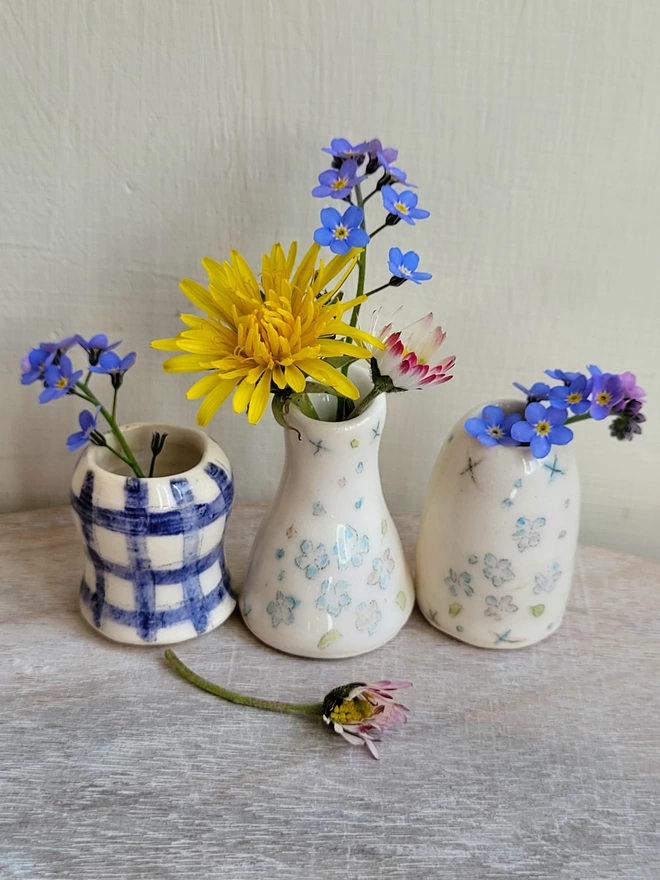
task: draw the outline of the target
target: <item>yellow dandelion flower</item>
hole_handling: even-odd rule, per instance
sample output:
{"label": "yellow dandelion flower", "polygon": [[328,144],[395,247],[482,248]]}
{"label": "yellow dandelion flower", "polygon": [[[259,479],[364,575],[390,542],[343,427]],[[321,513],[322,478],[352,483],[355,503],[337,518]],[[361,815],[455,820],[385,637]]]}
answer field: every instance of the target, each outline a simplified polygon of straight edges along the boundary
{"label": "yellow dandelion flower", "polygon": [[207,317],[185,314],[180,316],[187,328],[174,338],[155,340],[151,346],[160,350],[186,352],[164,362],[163,369],[169,372],[208,372],[186,392],[189,399],[204,398],[197,415],[198,425],[205,426],[233,391],[233,409],[239,413],[247,410],[249,423],[256,424],[264,414],[273,385],[282,390],[304,391],[307,377],[331,387],[343,396],[354,400],[359,397],[358,389],[344,374],[325,359],[343,356],[370,358],[372,352],[359,343],[382,348],[382,343],[366,332],[348,325],[342,320],[343,314],[366,299],[365,295],[346,302],[333,299],[357,263],[360,250],[354,249],[345,255],[334,257],[327,266],[317,262],[320,246],[314,243],[293,272],[298,245],[294,242],[286,255],[278,242],[262,260],[261,283],[255,276],[244,258],[236,251],[232,251],[230,261],[220,264],[208,257],[201,261],[209,277],[208,289],[189,279],[182,280],[181,290]]}

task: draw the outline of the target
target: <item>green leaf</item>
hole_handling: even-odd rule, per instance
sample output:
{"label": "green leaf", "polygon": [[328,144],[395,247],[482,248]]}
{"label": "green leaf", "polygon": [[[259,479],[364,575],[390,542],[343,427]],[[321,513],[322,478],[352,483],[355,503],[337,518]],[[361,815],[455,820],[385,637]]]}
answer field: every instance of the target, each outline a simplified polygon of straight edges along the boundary
{"label": "green leaf", "polygon": [[449,615],[452,617],[456,617],[461,611],[463,607],[462,604],[457,602],[450,605],[449,608]]}
{"label": "green leaf", "polygon": [[353,448],[357,448],[359,445],[359,441],[357,438],[353,438],[350,442],[350,446]]}
{"label": "green leaf", "polygon": [[403,591],[399,591],[395,599],[396,602],[403,611],[406,606],[406,597]]}
{"label": "green leaf", "polygon": [[341,633],[337,630],[333,628],[328,632],[322,636],[318,643],[318,648],[324,648],[326,647],[335,641],[342,638]]}
{"label": "green leaf", "polygon": [[545,608],[545,604],[537,604],[529,607],[529,611],[533,616],[538,617],[544,612]]}

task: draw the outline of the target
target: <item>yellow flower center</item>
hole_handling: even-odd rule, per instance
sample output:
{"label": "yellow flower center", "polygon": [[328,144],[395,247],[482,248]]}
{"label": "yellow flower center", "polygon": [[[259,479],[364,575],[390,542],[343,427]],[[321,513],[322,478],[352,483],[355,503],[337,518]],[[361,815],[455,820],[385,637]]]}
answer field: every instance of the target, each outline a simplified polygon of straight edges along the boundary
{"label": "yellow flower center", "polygon": [[602,391],[596,395],[596,400],[599,405],[606,405],[611,401],[611,396],[608,392]]}
{"label": "yellow flower center", "polygon": [[59,378],[55,386],[59,389],[62,389],[66,387],[68,383],[68,381],[66,377],[63,376]]}
{"label": "yellow flower center", "polygon": [[374,707],[366,700],[359,698],[351,700],[344,700],[340,705],[335,707],[330,714],[330,719],[342,725],[355,724],[371,717],[374,713]]}
{"label": "yellow flower center", "polygon": [[349,236],[349,230],[346,226],[339,225],[335,227],[333,234],[335,238],[340,240],[344,240]]}
{"label": "yellow flower center", "polygon": [[536,431],[540,436],[544,436],[550,433],[551,428],[550,424],[546,421],[539,421],[536,425]]}
{"label": "yellow flower center", "polygon": [[345,178],[337,178],[331,185],[331,189],[340,190],[348,186],[348,180]]}
{"label": "yellow flower center", "polygon": [[582,398],[581,393],[577,392],[572,392],[567,397],[567,402],[570,404],[575,404],[580,402]]}
{"label": "yellow flower center", "polygon": [[408,207],[404,204],[401,202],[397,202],[393,205],[400,213],[404,215],[408,213]]}

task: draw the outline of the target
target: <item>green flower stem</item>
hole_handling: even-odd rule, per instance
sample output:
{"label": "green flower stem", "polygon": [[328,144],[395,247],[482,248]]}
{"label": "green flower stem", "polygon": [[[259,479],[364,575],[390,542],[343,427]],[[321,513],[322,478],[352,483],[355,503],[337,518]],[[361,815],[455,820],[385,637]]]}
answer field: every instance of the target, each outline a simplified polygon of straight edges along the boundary
{"label": "green flower stem", "polygon": [[368,298],[369,297],[378,292],[391,286],[390,281],[388,281],[388,282],[376,288],[369,291],[365,294]]}
{"label": "green flower stem", "polygon": [[[367,247],[366,245],[358,259],[358,277],[356,293],[356,298],[363,295],[366,277],[366,271]],[[337,404],[337,421],[343,421],[347,418],[348,410],[348,403],[345,398],[339,397]],[[356,327],[358,321],[361,304],[355,305],[351,313],[350,324],[351,327]],[[362,196],[360,185],[358,184],[355,188],[357,206],[364,210],[364,205],[366,200]],[[345,365],[341,370],[344,375],[348,374],[349,365]],[[365,218],[363,212],[363,219],[361,224],[361,228],[366,231]],[[351,337],[346,337],[346,342],[350,345],[353,341]]]}
{"label": "green flower stem", "polygon": [[92,375],[92,371],[90,370],[89,370],[83,384],[85,388],[87,388]]}
{"label": "green flower stem", "polygon": [[[356,298],[363,295],[366,277],[366,266],[367,250],[365,246],[358,260],[358,279],[357,283]],[[353,309],[350,321],[350,326],[355,327],[357,324],[361,304],[357,304]],[[357,206],[363,210],[364,204],[359,183],[355,188]],[[360,227],[365,231],[365,219],[363,214],[363,219]],[[353,340],[347,339],[348,343]]]}
{"label": "green flower stem", "polygon": [[375,385],[368,394],[357,403],[351,415],[351,418],[355,418],[362,414],[368,407],[384,390]]}
{"label": "green flower stem", "polygon": [[291,404],[295,405],[307,417],[315,420],[319,420],[318,414],[309,397],[307,392],[300,392],[292,395],[290,399]]}
{"label": "green flower stem", "polygon": [[591,417],[590,413],[585,413],[585,414],[573,416],[567,419],[564,425],[569,425],[578,422],[590,419]]}
{"label": "green flower stem", "polygon": [[384,229],[385,229],[388,224],[387,223],[383,223],[382,225],[376,228],[373,232],[369,233],[370,240],[372,238]]}
{"label": "green flower stem", "polygon": [[317,393],[328,394],[337,397],[343,397],[340,393],[334,389],[320,383],[313,382],[307,383],[306,390],[306,394]]}
{"label": "green flower stem", "polygon": [[114,388],[113,396],[112,411],[112,417],[115,421],[116,419],[117,398],[118,392],[118,388]]}
{"label": "green flower stem", "polygon": [[376,188],[364,198],[363,203],[364,204],[376,195],[381,191],[377,188]]}
{"label": "green flower stem", "polygon": [[233,692],[214,684],[199,676],[190,669],[178,658],[174,652],[168,649],[165,653],[165,658],[174,671],[190,683],[199,688],[232,703],[249,706],[275,712],[310,715],[323,715],[323,703],[302,704],[281,702],[250,697]]}
{"label": "green flower stem", "polygon": [[113,434],[119,443],[125,456],[125,461],[139,478],[144,478],[144,474],[140,467],[122,433],[113,415],[107,410],[90,390],[84,384],[79,382],[75,386],[78,390],[78,396],[82,397],[95,406],[99,406],[101,413],[110,427]]}

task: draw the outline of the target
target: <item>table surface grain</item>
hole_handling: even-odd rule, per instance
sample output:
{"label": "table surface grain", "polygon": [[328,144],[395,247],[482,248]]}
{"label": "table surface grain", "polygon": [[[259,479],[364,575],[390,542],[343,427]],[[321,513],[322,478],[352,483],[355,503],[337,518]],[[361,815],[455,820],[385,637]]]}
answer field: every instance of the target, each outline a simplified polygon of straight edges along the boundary
{"label": "table surface grain", "polygon": [[[245,693],[312,702],[335,685],[357,679],[410,678],[416,683],[405,699],[412,711],[409,725],[385,737],[379,763],[341,740],[315,719],[282,716],[231,705],[196,690],[169,671],[160,649],[117,646],[94,633],[77,613],[77,593],[82,557],[67,508],[0,516],[0,878],[117,880],[196,878],[405,878],[576,880],[660,879],[660,734],[658,594],[660,563],[582,546],[568,614],[560,631],[534,648],[504,652],[477,650],[439,634],[415,611],[403,632],[384,648],[358,659],[313,662],[280,654],[255,641],[236,614],[217,631],[177,647],[180,657],[203,675]],[[238,584],[244,575],[248,549],[263,507],[239,504],[229,525],[228,556]],[[412,556],[418,517],[396,517],[407,552]]]}

